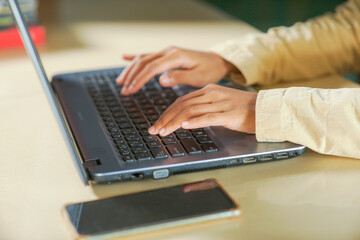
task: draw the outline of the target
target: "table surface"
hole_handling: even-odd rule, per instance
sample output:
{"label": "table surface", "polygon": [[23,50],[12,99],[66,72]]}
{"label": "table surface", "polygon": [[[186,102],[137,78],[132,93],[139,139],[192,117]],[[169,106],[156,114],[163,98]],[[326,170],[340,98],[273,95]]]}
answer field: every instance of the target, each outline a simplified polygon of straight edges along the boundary
{"label": "table surface", "polygon": [[[0,111],[1,115],[0,136],[0,239],[68,239],[69,235],[61,215],[63,204],[164,187],[211,178],[216,178],[242,208],[242,216],[235,220],[224,220],[169,229],[133,236],[124,239],[360,239],[360,160],[321,155],[310,150],[296,159],[174,176],[163,180],[150,180],[102,185],[83,186],[76,172],[71,159],[31,63],[23,50],[10,50],[0,52]],[[125,65],[120,57],[121,53],[133,53],[157,51],[169,45],[205,50],[213,44],[257,30],[242,22],[236,21],[212,8],[196,1],[153,1],[154,6],[166,4],[167,9],[174,11],[178,9],[191,9],[194,15],[186,14],[187,19],[176,19],[170,22],[157,21],[125,21],[77,19],[69,22],[62,19],[62,12],[52,21],[47,24],[49,36],[47,48],[42,48],[42,59],[49,76],[56,73]],[[338,76],[331,76],[297,83],[291,85],[327,88],[354,87],[359,86]],[[63,10],[69,8],[70,1],[63,0],[58,7]],[[288,84],[280,84],[272,87],[288,87]],[[65,14],[68,21],[71,17]]]}

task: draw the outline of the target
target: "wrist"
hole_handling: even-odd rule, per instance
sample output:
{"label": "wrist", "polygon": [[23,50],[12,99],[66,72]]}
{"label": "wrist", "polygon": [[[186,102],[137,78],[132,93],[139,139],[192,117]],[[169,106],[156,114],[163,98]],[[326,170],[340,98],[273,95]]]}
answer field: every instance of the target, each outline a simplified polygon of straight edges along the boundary
{"label": "wrist", "polygon": [[249,98],[248,107],[249,114],[248,115],[248,131],[249,129],[248,133],[255,134],[256,130],[256,103],[258,94],[256,93],[251,93]]}

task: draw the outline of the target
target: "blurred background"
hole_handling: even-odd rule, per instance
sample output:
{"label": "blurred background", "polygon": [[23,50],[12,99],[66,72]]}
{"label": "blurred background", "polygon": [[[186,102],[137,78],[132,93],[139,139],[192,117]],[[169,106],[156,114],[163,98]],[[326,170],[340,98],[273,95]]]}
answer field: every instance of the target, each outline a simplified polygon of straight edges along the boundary
{"label": "blurred background", "polygon": [[[308,19],[334,10],[336,6],[346,1],[343,0],[218,0],[102,0],[19,0],[29,24],[33,26],[32,33],[36,39],[37,46],[42,50],[41,46],[45,45],[47,53],[72,48],[81,48],[85,44],[83,39],[79,39],[73,28],[77,24],[107,22],[134,24],[139,23],[150,23],[164,24],[178,22],[187,22],[193,24],[210,22],[233,23],[241,20],[264,32],[275,26],[289,26],[299,21],[304,21]],[[0,0],[0,56],[17,56],[23,54],[23,50],[14,51],[15,48],[21,48],[21,42],[13,41],[14,33],[10,31],[12,26],[12,20],[10,12],[7,6],[7,0]],[[356,81],[356,75],[348,75],[345,77]],[[43,44],[47,41],[51,44]]]}
{"label": "blurred background", "polygon": [[[56,0],[18,0],[21,6],[27,20],[30,25],[39,25],[39,23],[48,26],[46,30],[51,32],[51,26],[55,24],[58,26],[60,21],[65,30],[66,25],[81,22],[99,22],[103,21],[126,22],[147,22],[200,21],[204,22],[209,21],[228,21],[241,20],[249,24],[262,31],[267,31],[270,27],[283,25],[289,26],[298,21],[304,21],[312,17],[317,16],[329,11],[333,11],[338,4],[344,2],[344,0],[220,0],[146,0]],[[7,0],[0,0],[0,31],[8,30],[12,25],[12,21],[11,14],[7,6]],[[196,11],[188,9],[189,7],[194,8],[199,8]],[[2,40],[0,38],[0,49]],[[207,11],[212,8],[214,11]],[[177,9],[170,9],[173,7]]]}

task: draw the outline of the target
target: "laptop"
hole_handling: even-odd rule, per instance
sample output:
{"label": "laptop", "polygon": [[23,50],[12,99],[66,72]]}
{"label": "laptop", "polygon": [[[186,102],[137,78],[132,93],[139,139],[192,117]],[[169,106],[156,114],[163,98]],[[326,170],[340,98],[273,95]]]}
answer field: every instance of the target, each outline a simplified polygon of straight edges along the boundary
{"label": "laptop", "polygon": [[12,12],[26,49],[34,65],[48,100],[54,113],[74,163],[84,184],[134,180],[147,178],[160,179],[175,175],[207,170],[260,163],[293,158],[305,152],[306,147],[288,142],[276,143],[257,143],[255,136],[230,130],[222,127],[210,127],[189,130],[179,129],[173,133],[164,137],[149,135],[147,130],[158,118],[161,114],[175,99],[195,89],[183,85],[170,88],[165,88],[160,85],[157,76],[149,82],[138,92],[130,96],[124,96],[120,94],[121,87],[115,83],[115,78],[119,75],[123,68],[117,68],[60,74],[54,76],[50,83],[45,72],[38,53],[33,43],[18,4],[16,0],[8,0]]}

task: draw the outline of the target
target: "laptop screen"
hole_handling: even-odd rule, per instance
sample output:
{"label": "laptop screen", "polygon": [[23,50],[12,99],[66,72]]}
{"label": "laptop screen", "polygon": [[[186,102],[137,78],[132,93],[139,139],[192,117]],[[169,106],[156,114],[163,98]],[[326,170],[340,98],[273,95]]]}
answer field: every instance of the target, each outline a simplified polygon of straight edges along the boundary
{"label": "laptop screen", "polygon": [[17,0],[8,0],[9,5],[19,31],[26,50],[32,61],[42,85],[44,91],[52,109],[56,119],[64,138],[69,151],[74,162],[77,170],[84,184],[88,186],[88,177],[84,169],[79,155],[76,148],[76,144],[73,140],[69,131],[65,120],[63,116],[55,95],[50,83],[47,77],[38,53],[32,40],[30,36],[28,28],[25,22],[18,3]]}

